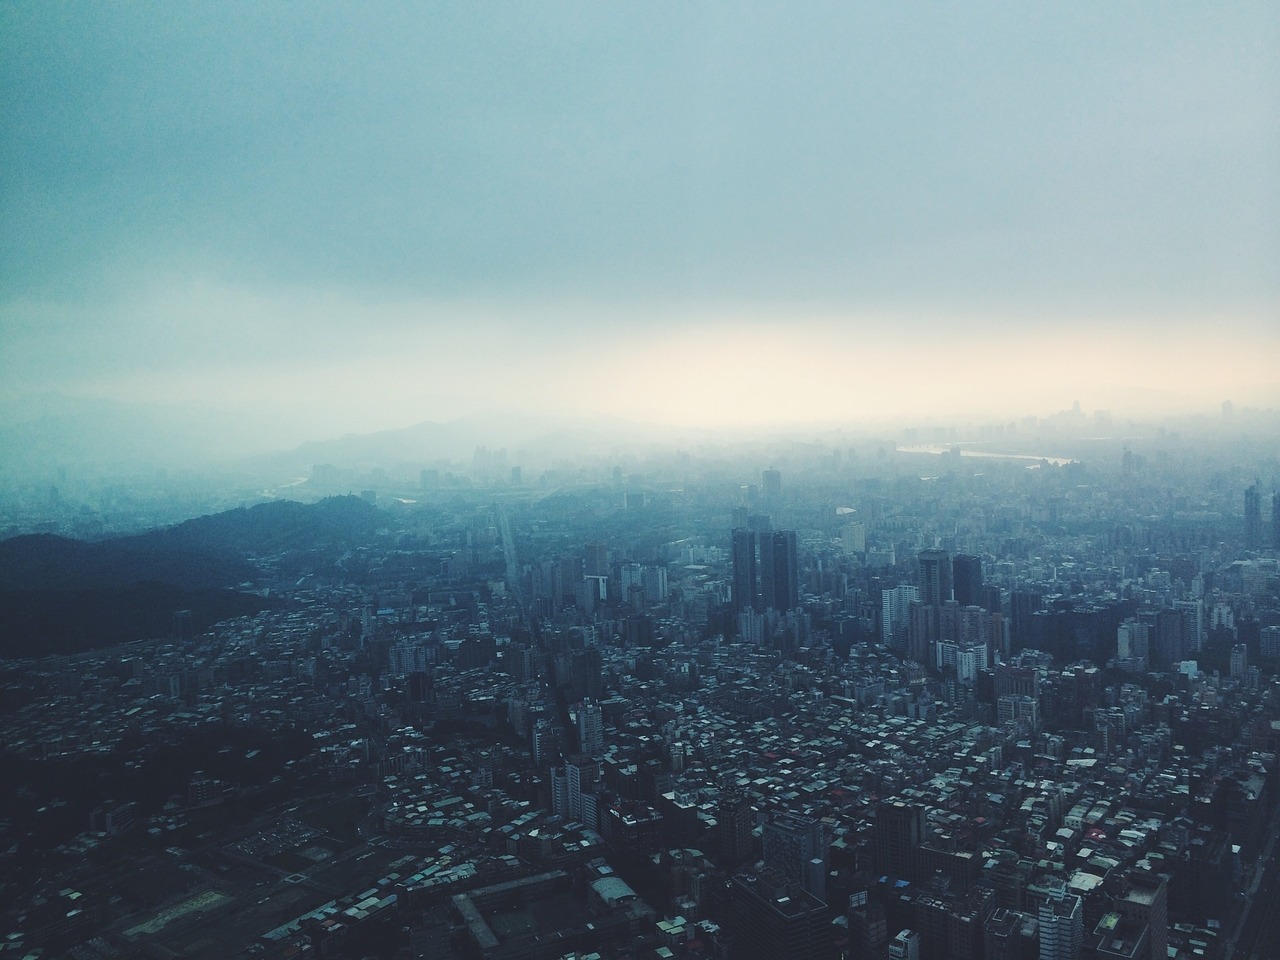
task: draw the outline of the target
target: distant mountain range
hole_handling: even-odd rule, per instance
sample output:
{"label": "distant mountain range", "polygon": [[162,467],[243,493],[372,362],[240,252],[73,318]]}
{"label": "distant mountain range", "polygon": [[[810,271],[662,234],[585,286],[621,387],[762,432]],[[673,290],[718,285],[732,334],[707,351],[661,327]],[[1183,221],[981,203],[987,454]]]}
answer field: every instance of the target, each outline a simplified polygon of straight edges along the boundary
{"label": "distant mountain range", "polygon": [[25,657],[86,649],[170,632],[175,611],[191,609],[193,626],[200,630],[215,620],[262,609],[264,598],[239,589],[258,577],[250,558],[302,551],[330,556],[372,536],[384,521],[378,509],[356,497],[333,497],[308,505],[281,500],[194,519],[176,526],[93,543],[44,534],[19,536],[0,543],[0,656]]}
{"label": "distant mountain range", "polygon": [[254,469],[304,473],[317,463],[364,470],[374,467],[392,469],[405,465],[470,464],[477,449],[483,446],[493,453],[505,449],[511,464],[548,464],[563,460],[636,451],[655,444],[670,447],[683,440],[710,435],[710,431],[677,431],[618,418],[567,418],[496,413],[472,416],[446,422],[424,421],[406,427],[303,443],[292,450],[251,458],[243,463]]}
{"label": "distant mountain range", "polygon": [[58,396],[38,398],[26,404],[0,407],[0,476],[52,478],[62,469],[80,475],[118,476],[144,474],[157,470],[228,471],[251,476],[299,475],[318,463],[357,469],[470,462],[477,447],[508,450],[513,459],[518,452],[540,463],[627,450],[657,443],[669,445],[711,435],[711,431],[680,430],[644,424],[618,417],[540,415],[508,411],[480,413],[449,421],[424,420],[405,427],[308,441],[290,446],[284,438],[306,436],[302,429],[221,411],[184,406],[85,400]]}

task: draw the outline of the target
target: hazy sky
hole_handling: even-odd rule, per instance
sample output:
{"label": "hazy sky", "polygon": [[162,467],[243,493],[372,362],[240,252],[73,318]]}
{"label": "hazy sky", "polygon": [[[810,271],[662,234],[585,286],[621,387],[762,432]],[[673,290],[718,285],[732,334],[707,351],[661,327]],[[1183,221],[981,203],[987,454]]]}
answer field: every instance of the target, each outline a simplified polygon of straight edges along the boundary
{"label": "hazy sky", "polygon": [[0,398],[11,410],[31,394],[190,401],[305,422],[313,435],[390,427],[487,408],[595,412],[699,424],[959,412],[1051,412],[1072,403],[1122,410],[1280,404],[1280,4],[1259,3],[601,3],[4,3],[0,14]]}

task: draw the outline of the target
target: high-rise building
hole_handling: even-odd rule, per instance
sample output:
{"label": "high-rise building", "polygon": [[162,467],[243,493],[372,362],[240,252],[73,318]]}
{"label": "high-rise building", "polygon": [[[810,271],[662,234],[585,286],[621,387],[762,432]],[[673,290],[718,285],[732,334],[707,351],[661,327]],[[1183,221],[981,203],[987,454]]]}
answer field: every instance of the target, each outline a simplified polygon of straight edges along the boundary
{"label": "high-rise building", "polygon": [[1244,676],[1247,670],[1248,666],[1247,646],[1243,644],[1237,644],[1232,647],[1230,655],[1229,668],[1229,675],[1233,678],[1239,678]]}
{"label": "high-rise building", "polygon": [[1245,490],[1244,499],[1244,521],[1245,545],[1246,549],[1260,549],[1263,545],[1261,511],[1261,498],[1257,482]]}
{"label": "high-rise building", "polygon": [[608,550],[607,545],[602,542],[594,542],[586,545],[584,561],[584,575],[590,577],[608,577],[609,573]]}
{"label": "high-rise building", "polygon": [[548,766],[556,756],[556,740],[555,731],[550,721],[544,719],[536,722],[533,731],[533,750],[535,765],[541,767]]}
{"label": "high-rise building", "polygon": [[1126,893],[1114,901],[1115,909],[1123,916],[1146,924],[1149,934],[1150,953],[1134,960],[1159,960],[1167,955],[1168,928],[1167,905],[1167,878],[1163,875],[1140,871],[1130,871],[1126,876]]}
{"label": "high-rise building", "polygon": [[1010,598],[1010,606],[1012,645],[1015,651],[1020,650],[1032,644],[1032,619],[1034,614],[1042,608],[1044,600],[1042,591],[1027,588],[1012,591]]}
{"label": "high-rise building", "polygon": [[736,618],[748,610],[760,613],[770,609],[785,612],[799,606],[799,574],[796,531],[770,531],[765,524],[763,529],[739,528],[732,532],[733,609]]}
{"label": "high-rise building", "polygon": [[1184,611],[1171,608],[1160,610],[1155,614],[1155,628],[1150,637],[1150,664],[1153,669],[1169,671],[1176,669],[1176,665],[1185,659],[1190,649],[1189,641],[1188,616]]}
{"label": "high-rise building", "polygon": [[1038,910],[1038,918],[1040,930],[1040,960],[1079,960],[1083,936],[1083,902],[1079,895],[1065,893],[1065,882],[1060,888],[1053,890],[1041,903]]}
{"label": "high-rise building", "polygon": [[920,847],[924,838],[925,822],[925,809],[921,806],[898,800],[890,800],[880,804],[876,813],[876,821],[873,833],[873,845],[877,870],[884,875],[913,881],[917,877],[920,857]]}
{"label": "high-rise building", "polygon": [[771,609],[783,612],[794,609],[799,605],[799,576],[797,554],[797,536],[795,531],[785,530],[760,534],[760,595],[763,609]]}
{"label": "high-rise building", "polygon": [[881,639],[887,645],[893,645],[899,637],[905,642],[912,602],[919,600],[919,589],[914,585],[900,585],[882,592],[881,625]]}
{"label": "high-rise building", "polygon": [[721,866],[730,872],[752,857],[752,833],[754,825],[754,812],[749,798],[743,793],[732,792],[722,795],[716,811],[719,853]]}
{"label": "high-rise building", "polygon": [[946,550],[923,550],[918,557],[919,576],[918,581],[921,602],[930,606],[939,607],[945,602],[952,599],[952,572],[950,559]]}
{"label": "high-rise building", "polygon": [[760,605],[756,585],[758,581],[757,570],[756,535],[751,529],[739,528],[732,531],[732,600],[735,617],[744,611],[757,609]]}
{"label": "high-rise building", "polygon": [[585,649],[573,651],[570,657],[570,678],[573,697],[577,700],[597,700],[603,695],[602,659],[599,650],[595,647],[586,647]]}
{"label": "high-rise building", "polygon": [[957,554],[952,559],[952,572],[954,599],[962,606],[983,606],[984,597],[983,590],[984,584],[982,558],[974,555]]}
{"label": "high-rise building", "polygon": [[733,938],[733,957],[737,960],[830,960],[833,934],[826,904],[794,883],[787,881],[766,869],[755,875],[739,874],[732,879],[729,891],[728,928]]}
{"label": "high-rise building", "polygon": [[817,859],[826,859],[827,843],[822,823],[815,818],[783,813],[776,816],[765,824],[763,832],[763,856],[765,867],[776,872],[787,880],[800,882],[809,892],[821,897],[825,891],[814,890],[807,880],[811,862]]}
{"label": "high-rise building", "polygon": [[782,476],[780,471],[776,469],[769,469],[762,472],[762,492],[765,498],[775,500],[781,497],[782,493]]}
{"label": "high-rise building", "polygon": [[1275,550],[1280,550],[1280,491],[1273,493],[1271,500],[1272,546]]}
{"label": "high-rise building", "polygon": [[1205,613],[1203,600],[1198,599],[1178,599],[1173,601],[1173,608],[1184,612],[1187,635],[1187,648],[1189,652],[1199,652],[1204,646],[1207,638],[1205,624]]}
{"label": "high-rise building", "polygon": [[584,803],[584,799],[593,795],[600,778],[600,762],[584,757],[579,757],[565,765],[566,787],[567,815],[593,829],[598,829],[599,825],[595,805]]}
{"label": "high-rise building", "polygon": [[888,939],[887,916],[884,906],[880,901],[869,899],[867,891],[860,891],[851,897],[848,919],[849,925],[849,960],[881,960],[886,956]]}
{"label": "high-rise building", "polygon": [[599,705],[592,702],[584,702],[578,709],[577,720],[581,752],[589,757],[600,757],[604,751],[603,716]]}

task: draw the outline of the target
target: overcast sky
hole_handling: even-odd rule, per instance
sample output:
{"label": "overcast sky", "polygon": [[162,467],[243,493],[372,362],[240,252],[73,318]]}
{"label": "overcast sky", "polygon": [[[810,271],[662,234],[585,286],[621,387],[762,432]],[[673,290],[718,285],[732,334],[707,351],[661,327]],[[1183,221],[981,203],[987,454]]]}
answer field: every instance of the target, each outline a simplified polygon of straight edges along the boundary
{"label": "overcast sky", "polygon": [[49,394],[147,401],[184,400],[303,422],[311,436],[390,427],[498,408],[611,414],[701,424],[961,412],[1048,413],[1080,400],[1087,409],[1211,409],[1221,402],[1280,406],[1280,4],[1260,3],[845,3],[599,3],[5,3],[0,19],[0,398],[11,410]]}

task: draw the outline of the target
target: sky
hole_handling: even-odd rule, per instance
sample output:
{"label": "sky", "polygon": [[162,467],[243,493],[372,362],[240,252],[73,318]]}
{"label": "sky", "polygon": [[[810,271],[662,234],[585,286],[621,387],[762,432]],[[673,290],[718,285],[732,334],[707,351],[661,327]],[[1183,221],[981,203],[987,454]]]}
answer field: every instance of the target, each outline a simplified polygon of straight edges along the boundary
{"label": "sky", "polygon": [[701,425],[1050,413],[1072,405],[1144,414],[1280,405],[1280,50],[1280,7],[1273,3],[841,3],[4,3],[0,17],[0,414],[13,419],[74,402],[180,403],[246,414],[298,440],[508,409]]}

